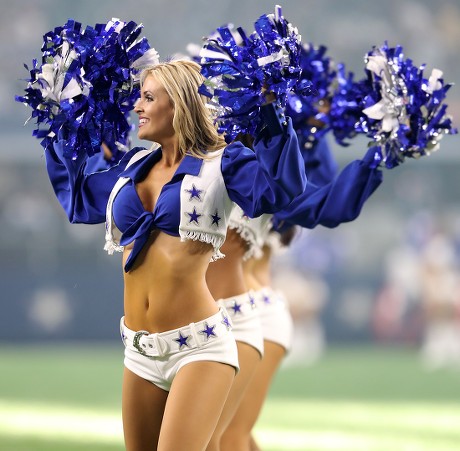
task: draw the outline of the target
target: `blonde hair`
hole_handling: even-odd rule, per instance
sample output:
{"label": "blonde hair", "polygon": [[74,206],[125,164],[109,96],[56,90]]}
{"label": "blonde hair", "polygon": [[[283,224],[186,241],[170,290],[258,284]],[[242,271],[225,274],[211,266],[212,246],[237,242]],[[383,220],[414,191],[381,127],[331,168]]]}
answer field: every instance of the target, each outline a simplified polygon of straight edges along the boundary
{"label": "blonde hair", "polygon": [[217,131],[210,114],[209,110],[206,106],[207,98],[197,92],[204,79],[200,72],[200,67],[196,62],[185,60],[177,60],[158,64],[144,69],[141,75],[141,86],[147,77],[151,75],[162,84],[169,96],[174,108],[173,127],[178,136],[180,150],[183,154],[187,153],[199,158],[205,158],[208,151],[218,150],[225,146],[225,140]]}

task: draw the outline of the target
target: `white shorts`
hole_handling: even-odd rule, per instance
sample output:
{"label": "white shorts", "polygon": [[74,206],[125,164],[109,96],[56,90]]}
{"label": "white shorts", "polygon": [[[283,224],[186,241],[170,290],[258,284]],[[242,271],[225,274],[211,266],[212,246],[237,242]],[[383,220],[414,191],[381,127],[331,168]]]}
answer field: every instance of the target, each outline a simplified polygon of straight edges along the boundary
{"label": "white shorts", "polygon": [[124,323],[124,316],[120,322],[120,329],[122,340],[125,346],[125,354],[124,363],[125,367],[140,377],[156,385],[164,390],[169,391],[173,380],[178,371],[186,364],[199,361],[214,361],[230,365],[239,370],[237,347],[235,339],[231,331],[232,325],[227,313],[223,308],[217,313],[202,321],[170,331],[150,334],[144,330],[136,332],[128,329]]}
{"label": "white shorts", "polygon": [[262,329],[257,307],[254,299],[248,292],[240,295],[229,298],[217,300],[217,303],[226,310],[231,318],[233,326],[232,331],[236,341],[245,343],[253,347],[263,356],[263,338]]}
{"label": "white shorts", "polygon": [[276,291],[269,287],[266,287],[261,290],[251,292],[255,300],[261,323],[263,336],[264,340],[270,341],[280,345],[289,351],[292,345],[293,335],[293,322],[292,317],[289,311],[287,303],[282,293]]}

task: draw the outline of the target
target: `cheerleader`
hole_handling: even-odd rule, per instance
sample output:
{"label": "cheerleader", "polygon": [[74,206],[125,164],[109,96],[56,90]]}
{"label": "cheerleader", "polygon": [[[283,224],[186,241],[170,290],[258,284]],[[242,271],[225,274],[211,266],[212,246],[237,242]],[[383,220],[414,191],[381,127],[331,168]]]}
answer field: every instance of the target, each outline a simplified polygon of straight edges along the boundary
{"label": "cheerleader", "polygon": [[[270,272],[273,250],[282,245],[289,246],[296,225],[313,228],[320,224],[329,227],[335,227],[344,222],[352,221],[359,215],[364,204],[382,182],[381,170],[369,168],[369,163],[367,159],[353,161],[333,178],[336,167],[329,149],[325,142],[321,142],[307,152],[303,152],[306,170],[311,179],[324,186],[319,186],[309,183],[304,193],[296,198],[288,207],[273,215],[264,215],[264,221],[259,218],[250,221],[253,234],[257,237],[258,251],[243,263],[244,280],[259,315],[263,335],[264,353],[262,361],[257,367],[238,409],[222,438],[222,450],[247,450],[250,442],[255,446],[251,433],[259,415],[268,392],[272,378],[292,344],[292,319],[283,295],[271,289]],[[320,162],[322,158],[324,162],[322,167]]]}
{"label": "cheerleader", "polygon": [[251,255],[254,248],[253,236],[248,228],[239,227],[235,228],[235,217],[245,217],[244,222],[248,224],[256,222],[259,218],[250,221],[240,207],[236,206],[230,215],[226,240],[222,248],[225,258],[212,263],[207,270],[206,279],[210,291],[220,306],[226,309],[232,322],[232,330],[237,345],[240,371],[236,376],[215,431],[207,450],[231,449],[235,450],[244,449],[242,437],[238,436],[228,437],[222,444],[222,436],[229,425],[236,412],[257,367],[260,363],[263,353],[263,336],[259,316],[253,299],[245,283],[243,272],[243,262],[246,255]]}
{"label": "cheerleader", "polygon": [[[138,137],[155,143],[150,150],[135,148],[125,154],[119,163],[105,171],[87,172],[87,153],[81,152],[72,160],[65,156],[66,141],[57,139],[45,151],[48,174],[56,195],[71,222],[92,224],[106,221],[106,250],[123,252],[124,296],[124,316],[119,323],[125,351],[122,403],[125,442],[127,450],[202,450],[207,446],[239,367],[237,349],[231,330],[231,322],[224,308],[218,306],[207,286],[205,276],[209,261],[221,258],[220,248],[225,239],[228,218],[235,202],[254,216],[277,209],[287,204],[305,188],[305,179],[296,136],[287,120],[279,135],[269,136],[272,128],[261,131],[255,144],[255,153],[240,143],[226,144],[217,133],[198,89],[202,82],[199,65],[189,61],[174,61],[153,66],[142,73],[141,97],[134,108],[139,118]],[[269,111],[275,106],[268,104],[263,109]]]}

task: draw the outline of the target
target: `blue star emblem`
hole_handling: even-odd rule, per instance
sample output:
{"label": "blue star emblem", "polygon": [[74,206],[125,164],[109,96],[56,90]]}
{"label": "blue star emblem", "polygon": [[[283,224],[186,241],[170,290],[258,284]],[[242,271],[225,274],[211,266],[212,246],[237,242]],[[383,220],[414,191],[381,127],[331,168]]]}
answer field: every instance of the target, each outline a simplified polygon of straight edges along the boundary
{"label": "blue star emblem", "polygon": [[223,318],[222,323],[223,324],[226,326],[227,330],[231,330],[232,327],[231,326],[229,319],[226,315],[222,315]]}
{"label": "blue star emblem", "polygon": [[265,304],[269,304],[271,303],[270,298],[268,295],[263,295],[263,301]]}
{"label": "blue star emblem", "polygon": [[216,211],[214,215],[210,215],[212,219],[211,225],[216,225],[217,227],[219,226],[219,222],[221,219],[222,218],[218,216],[218,211],[216,208]]}
{"label": "blue star emblem", "polygon": [[242,314],[242,313],[241,309],[242,305],[237,303],[237,301],[234,301],[233,306],[231,307],[235,315],[238,313]]}
{"label": "blue star emblem", "polygon": [[123,343],[125,344],[126,342],[127,337],[122,330],[121,332],[120,330],[121,334],[121,338]]}
{"label": "blue star emblem", "polygon": [[249,302],[251,306],[252,309],[255,309],[256,307],[256,303],[255,299],[251,294],[249,297]]}
{"label": "blue star emblem", "polygon": [[217,337],[216,333],[214,331],[216,325],[209,326],[207,322],[205,322],[205,327],[203,330],[199,331],[199,334],[201,334],[205,336],[206,340],[207,340],[211,337]]}
{"label": "blue star emblem", "polygon": [[198,213],[197,212],[194,206],[192,213],[187,212],[187,216],[188,214],[190,218],[189,221],[189,223],[195,222],[198,226],[199,224],[199,217],[200,217],[203,215]]}
{"label": "blue star emblem", "polygon": [[191,202],[194,198],[199,200],[199,201],[203,200],[201,198],[201,194],[203,191],[204,190],[197,189],[195,185],[193,183],[191,189],[188,189],[184,190],[190,194],[189,202],[190,200]]}
{"label": "blue star emblem", "polygon": [[190,339],[190,335],[183,336],[181,332],[179,330],[179,338],[173,340],[176,341],[179,345],[179,351],[184,346],[190,347],[189,343],[188,345],[188,340]]}

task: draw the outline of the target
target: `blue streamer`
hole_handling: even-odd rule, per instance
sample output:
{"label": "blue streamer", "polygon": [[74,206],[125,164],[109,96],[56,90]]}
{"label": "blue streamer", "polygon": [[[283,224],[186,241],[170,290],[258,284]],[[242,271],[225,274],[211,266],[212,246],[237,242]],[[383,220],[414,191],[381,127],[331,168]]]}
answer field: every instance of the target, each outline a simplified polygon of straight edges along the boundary
{"label": "blue streamer", "polygon": [[324,45],[316,46],[311,43],[302,46],[300,54],[299,62],[301,70],[299,85],[304,83],[308,86],[314,85],[314,90],[304,96],[300,90],[294,91],[290,91],[287,96],[286,113],[292,119],[294,128],[297,133],[301,147],[308,149],[313,147],[316,140],[321,137],[331,129],[327,126],[330,120],[324,120],[330,111],[330,102],[332,91],[336,78],[336,70],[333,62],[330,57],[326,56],[327,49]]}
{"label": "blue streamer", "polygon": [[234,28],[232,24],[218,28],[216,32],[207,38],[200,53],[202,70],[205,81],[199,92],[209,97],[219,131],[224,134],[227,142],[234,140],[239,133],[255,134],[261,123],[260,107],[265,101],[264,91],[267,90],[275,93],[282,107],[286,106],[288,92],[293,91],[305,96],[313,92],[311,81],[301,78],[302,69],[300,64],[301,42],[298,32],[282,15],[280,7],[276,7],[275,14],[262,15],[255,23],[255,30],[249,37],[242,28]]}
{"label": "blue streamer", "polygon": [[42,140],[41,144],[45,149],[57,139],[62,139],[66,141],[65,157],[75,159],[83,151],[90,157],[99,151],[103,142],[112,150],[114,160],[119,159],[119,153],[125,151],[130,141],[129,137],[132,127],[129,121],[129,114],[139,96],[139,75],[143,67],[158,63],[158,53],[149,46],[147,39],[139,37],[143,26],[132,22],[124,22],[114,18],[106,24],[97,24],[93,27],[89,26],[83,29],[80,23],[70,19],[65,24],[45,34],[43,38],[41,65],[34,59],[30,70],[30,77],[23,96],[16,96],[16,100],[32,108],[31,118],[36,120],[37,127],[32,134]]}
{"label": "blue streamer", "polygon": [[452,126],[452,119],[447,113],[447,105],[443,103],[452,84],[444,84],[441,71],[434,68],[428,78],[424,76],[425,66],[415,67],[411,59],[405,57],[401,46],[390,48],[387,43],[379,48],[374,47],[365,57],[366,70],[372,82],[373,89],[364,100],[365,105],[359,131],[364,132],[373,139],[369,146],[376,146],[376,162],[389,169],[393,168],[404,162],[406,158],[417,158],[428,155],[439,148],[441,138],[446,134],[457,134],[457,129]]}

